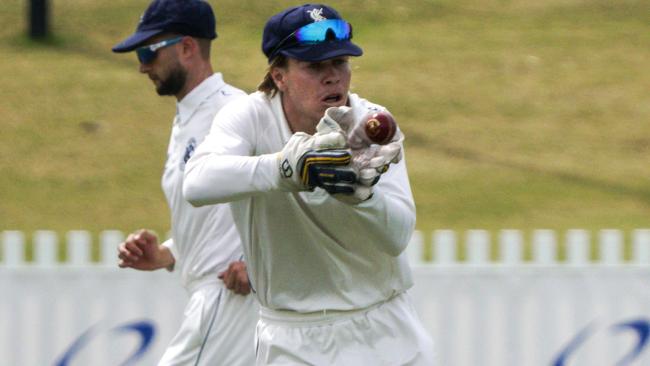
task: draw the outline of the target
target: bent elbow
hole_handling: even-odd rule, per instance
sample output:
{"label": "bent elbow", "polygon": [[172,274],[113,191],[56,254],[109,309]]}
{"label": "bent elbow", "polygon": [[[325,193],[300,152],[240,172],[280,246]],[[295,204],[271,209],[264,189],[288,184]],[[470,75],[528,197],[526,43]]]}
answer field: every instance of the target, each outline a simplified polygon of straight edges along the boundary
{"label": "bent elbow", "polygon": [[415,220],[413,214],[413,219],[403,223],[404,230],[397,230],[393,233],[394,235],[390,245],[386,246],[386,253],[392,256],[396,257],[402,254],[406,249],[410,242],[415,226]]}
{"label": "bent elbow", "polygon": [[210,203],[206,201],[205,192],[202,187],[196,167],[194,164],[188,164],[186,167],[185,175],[183,180],[182,189],[183,198],[194,207],[200,207]]}
{"label": "bent elbow", "polygon": [[398,245],[391,245],[387,247],[385,253],[393,257],[397,257],[406,249],[406,245],[402,245],[401,243]]}
{"label": "bent elbow", "polygon": [[206,203],[202,198],[200,193],[200,189],[190,180],[186,178],[183,183],[182,192],[184,199],[194,207],[200,207],[205,205]]}
{"label": "bent elbow", "polygon": [[397,235],[389,238],[383,238],[378,240],[377,243],[381,243],[377,247],[379,250],[387,255],[394,257],[397,257],[402,254],[408,245],[410,236],[401,235]]}

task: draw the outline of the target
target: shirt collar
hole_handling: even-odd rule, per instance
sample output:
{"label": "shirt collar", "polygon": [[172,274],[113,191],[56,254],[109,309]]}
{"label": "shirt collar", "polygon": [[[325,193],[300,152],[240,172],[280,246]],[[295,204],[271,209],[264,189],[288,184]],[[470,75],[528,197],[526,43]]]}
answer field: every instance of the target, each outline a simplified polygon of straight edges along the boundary
{"label": "shirt collar", "polygon": [[284,110],[282,106],[282,101],[281,94],[279,91],[272,97],[270,97],[270,102],[271,108],[275,116],[276,116],[280,119],[280,123],[282,131],[282,135],[283,143],[286,143],[292,135],[291,129],[284,113]]}
{"label": "shirt collar", "polygon": [[192,90],[179,102],[177,104],[178,123],[183,124],[187,122],[202,103],[216,91],[220,89],[224,84],[223,78],[221,73],[215,73],[207,78]]}

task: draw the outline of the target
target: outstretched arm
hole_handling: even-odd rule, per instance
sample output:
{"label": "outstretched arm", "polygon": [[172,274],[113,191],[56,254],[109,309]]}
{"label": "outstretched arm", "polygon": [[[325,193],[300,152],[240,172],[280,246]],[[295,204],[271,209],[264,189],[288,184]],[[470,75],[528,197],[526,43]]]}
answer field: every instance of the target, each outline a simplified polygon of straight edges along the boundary
{"label": "outstretched arm", "polygon": [[[195,206],[235,201],[256,194],[277,190],[287,192],[305,191],[313,189],[312,182],[306,172],[313,162],[320,164],[336,164],[346,160],[342,156],[324,151],[330,149],[340,149],[345,147],[346,142],[344,133],[335,121],[328,121],[324,118],[317,126],[317,131],[313,136],[300,132],[295,133],[278,152],[256,155],[258,141],[267,131],[260,124],[256,115],[244,109],[238,110],[231,105],[225,108],[216,116],[210,133],[196,151],[186,166],[183,193],[185,199]],[[256,127],[261,130],[256,133]],[[342,155],[349,155],[346,151]]]}

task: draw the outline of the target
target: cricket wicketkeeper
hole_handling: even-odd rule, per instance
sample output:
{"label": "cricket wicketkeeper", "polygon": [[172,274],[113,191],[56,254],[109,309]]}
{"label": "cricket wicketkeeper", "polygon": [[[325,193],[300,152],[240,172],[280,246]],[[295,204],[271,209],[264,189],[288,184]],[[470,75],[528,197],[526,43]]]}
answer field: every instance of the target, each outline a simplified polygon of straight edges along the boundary
{"label": "cricket wicketkeeper", "polygon": [[415,207],[402,154],[402,133],[398,131],[393,139],[381,147],[366,146],[372,153],[358,160],[359,152],[350,150],[348,139],[355,126],[368,115],[386,109],[349,92],[351,73],[350,58],[362,55],[362,49],[352,42],[352,26],[330,6],[307,4],[285,10],[271,17],[264,28],[262,48],[270,66],[259,90],[224,107],[216,116],[210,133],[187,164],[183,191],[186,199],[197,206],[229,202],[242,240],[252,287],[261,305],[261,317],[257,326],[257,365],[433,365],[433,343],[418,318],[407,291],[413,285],[410,270],[404,251],[415,227]]}

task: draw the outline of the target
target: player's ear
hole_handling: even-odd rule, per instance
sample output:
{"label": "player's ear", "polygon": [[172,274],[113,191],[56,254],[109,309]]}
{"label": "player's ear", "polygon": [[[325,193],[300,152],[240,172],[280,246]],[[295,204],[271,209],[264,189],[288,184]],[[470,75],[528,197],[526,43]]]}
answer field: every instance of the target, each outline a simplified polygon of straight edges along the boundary
{"label": "player's ear", "polygon": [[180,43],[181,45],[181,52],[180,56],[183,58],[188,58],[195,54],[200,53],[199,45],[197,40],[193,38],[185,35]]}
{"label": "player's ear", "polygon": [[284,68],[276,67],[272,67],[270,71],[270,74],[275,84],[280,91],[285,91],[286,85],[285,78],[285,74],[286,70]]}

